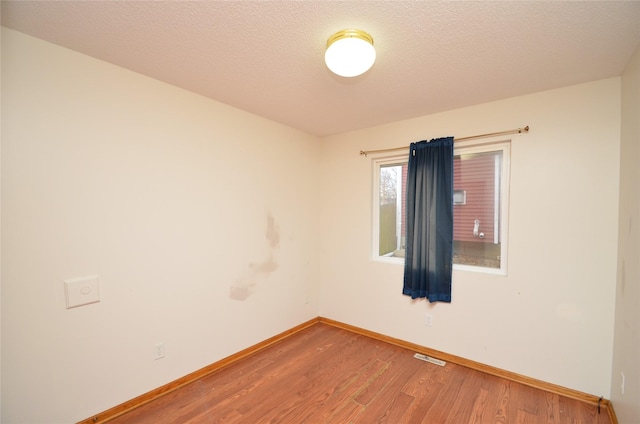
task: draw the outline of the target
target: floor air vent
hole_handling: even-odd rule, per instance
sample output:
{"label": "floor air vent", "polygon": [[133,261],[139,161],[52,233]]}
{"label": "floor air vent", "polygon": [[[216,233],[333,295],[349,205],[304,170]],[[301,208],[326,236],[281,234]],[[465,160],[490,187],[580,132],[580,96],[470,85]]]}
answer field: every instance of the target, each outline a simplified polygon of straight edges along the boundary
{"label": "floor air vent", "polygon": [[433,364],[441,366],[445,366],[447,362],[434,358],[430,357],[426,355],[418,353],[415,353],[414,356],[416,358]]}

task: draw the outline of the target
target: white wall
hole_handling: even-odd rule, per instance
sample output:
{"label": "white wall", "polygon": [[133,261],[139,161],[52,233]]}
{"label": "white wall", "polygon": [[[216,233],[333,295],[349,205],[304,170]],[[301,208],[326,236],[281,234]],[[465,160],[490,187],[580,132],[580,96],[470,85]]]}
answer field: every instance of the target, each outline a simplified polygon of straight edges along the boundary
{"label": "white wall", "polygon": [[[111,65],[3,28],[2,39],[2,382],[2,423],[68,423],[83,419],[164,384],[317,316],[317,237],[319,173],[319,140],[303,133]],[[99,274],[102,302],[66,310],[62,280]],[[153,361],[153,344],[166,342],[166,358]],[[235,298],[230,297],[232,285],[236,287]]]}
{"label": "white wall", "polygon": [[[613,370],[611,380],[611,399],[618,418],[621,424],[640,422],[640,241],[640,45],[622,77],[622,103],[620,171],[620,197],[617,290],[616,295],[615,334],[613,349]],[[622,390],[622,372],[625,377],[624,394]]]}
{"label": "white wall", "polygon": [[[322,275],[320,315],[384,334],[559,385],[597,395],[609,396],[616,273],[620,123],[620,78],[613,78],[413,119],[325,138],[322,147],[323,194],[322,199]],[[449,135],[461,137],[530,125],[531,133],[512,138],[508,277],[453,271],[453,303],[428,305],[426,301],[414,301],[401,294],[403,266],[372,261],[370,257],[371,229],[372,159],[359,156],[358,151],[409,145],[413,141]],[[433,327],[424,326],[425,312],[433,314]]]}

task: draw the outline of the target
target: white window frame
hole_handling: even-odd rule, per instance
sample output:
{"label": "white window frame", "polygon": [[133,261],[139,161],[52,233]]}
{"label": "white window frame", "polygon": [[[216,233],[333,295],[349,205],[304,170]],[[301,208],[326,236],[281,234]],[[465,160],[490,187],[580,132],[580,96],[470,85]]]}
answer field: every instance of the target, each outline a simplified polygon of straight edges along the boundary
{"label": "white window frame", "polygon": [[[380,168],[384,166],[399,164],[405,164],[408,160],[408,154],[403,154],[377,158],[373,158],[372,162],[373,166],[373,229],[372,233],[373,237],[372,244],[372,258],[376,261],[400,264],[404,264],[404,258],[385,256],[379,255],[380,243],[380,233],[379,229],[380,213]],[[404,201],[403,197],[400,201]]]}
{"label": "white window frame", "polygon": [[[477,141],[457,142],[454,146],[454,155],[481,153],[502,150],[502,167],[500,171],[500,179],[495,182],[499,184],[500,194],[499,206],[500,214],[500,225],[498,229],[501,247],[500,268],[492,268],[459,264],[453,264],[453,271],[475,272],[507,276],[508,254],[508,235],[510,168],[510,150],[511,140],[502,140],[500,141]],[[373,261],[404,265],[404,258],[380,256],[379,252],[380,236],[379,231],[380,197],[380,168],[387,165],[400,164],[408,162],[408,153],[387,156],[372,157],[373,192],[372,201],[372,231],[371,256]]]}

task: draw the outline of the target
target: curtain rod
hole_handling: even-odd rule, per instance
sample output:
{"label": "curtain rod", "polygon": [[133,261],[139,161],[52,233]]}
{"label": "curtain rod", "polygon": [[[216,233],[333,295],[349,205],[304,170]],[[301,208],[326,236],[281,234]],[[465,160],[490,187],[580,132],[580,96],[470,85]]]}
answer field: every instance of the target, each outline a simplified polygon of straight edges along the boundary
{"label": "curtain rod", "polygon": [[[516,134],[527,133],[529,130],[529,126],[525,126],[524,128],[520,128],[498,132],[484,134],[464,137],[455,139],[454,141],[461,141],[492,137],[501,135]],[[376,150],[360,151],[360,155],[364,155],[365,157],[369,154],[374,153],[379,153],[396,151],[408,149],[409,145],[404,147],[400,147],[384,149]]]}

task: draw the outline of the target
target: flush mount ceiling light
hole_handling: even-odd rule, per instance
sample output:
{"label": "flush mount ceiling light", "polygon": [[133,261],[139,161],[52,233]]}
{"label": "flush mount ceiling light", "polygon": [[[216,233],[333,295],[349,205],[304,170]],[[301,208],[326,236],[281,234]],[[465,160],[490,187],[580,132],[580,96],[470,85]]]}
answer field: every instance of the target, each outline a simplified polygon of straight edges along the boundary
{"label": "flush mount ceiling light", "polygon": [[334,73],[343,77],[354,77],[362,74],[369,70],[375,62],[376,54],[371,35],[361,30],[353,29],[348,29],[337,32],[328,39],[325,55],[325,62],[328,68]]}

